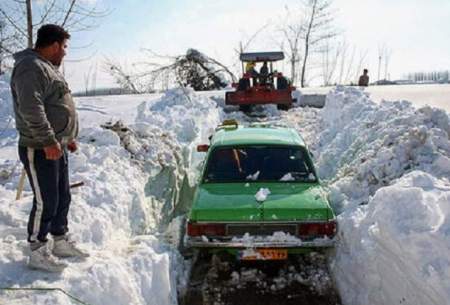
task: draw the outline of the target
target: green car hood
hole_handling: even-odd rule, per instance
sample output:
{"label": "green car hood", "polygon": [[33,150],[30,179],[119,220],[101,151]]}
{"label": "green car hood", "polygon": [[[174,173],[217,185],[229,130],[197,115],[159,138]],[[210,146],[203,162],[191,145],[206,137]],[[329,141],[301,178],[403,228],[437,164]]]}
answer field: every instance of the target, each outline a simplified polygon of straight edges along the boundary
{"label": "green car hood", "polygon": [[[197,189],[194,199],[193,206],[191,210],[190,219],[196,221],[286,221],[327,220],[334,217],[333,213],[326,198],[326,193],[318,183],[260,183],[220,183],[201,184]],[[255,197],[260,188],[268,188],[271,193],[264,202],[258,202]]]}

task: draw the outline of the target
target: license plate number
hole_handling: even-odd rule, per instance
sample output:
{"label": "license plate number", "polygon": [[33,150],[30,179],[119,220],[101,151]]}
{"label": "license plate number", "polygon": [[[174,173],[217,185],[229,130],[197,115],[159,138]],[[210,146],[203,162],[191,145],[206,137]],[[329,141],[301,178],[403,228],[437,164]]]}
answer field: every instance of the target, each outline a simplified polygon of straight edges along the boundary
{"label": "license plate number", "polygon": [[286,249],[247,249],[239,252],[239,259],[242,260],[249,260],[247,261],[256,260],[286,260],[288,256],[288,253]]}

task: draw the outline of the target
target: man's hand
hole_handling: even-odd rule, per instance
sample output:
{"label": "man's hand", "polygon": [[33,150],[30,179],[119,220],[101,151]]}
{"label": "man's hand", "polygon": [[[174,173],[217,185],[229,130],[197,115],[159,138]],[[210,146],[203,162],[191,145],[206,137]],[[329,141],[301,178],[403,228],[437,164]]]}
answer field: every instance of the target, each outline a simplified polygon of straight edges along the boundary
{"label": "man's hand", "polygon": [[67,146],[68,150],[72,153],[76,152],[78,148],[77,143],[74,141],[70,142]]}
{"label": "man's hand", "polygon": [[55,144],[50,146],[44,147],[44,151],[45,153],[46,159],[51,160],[56,160],[60,159],[63,153],[61,146],[59,143],[57,143]]}

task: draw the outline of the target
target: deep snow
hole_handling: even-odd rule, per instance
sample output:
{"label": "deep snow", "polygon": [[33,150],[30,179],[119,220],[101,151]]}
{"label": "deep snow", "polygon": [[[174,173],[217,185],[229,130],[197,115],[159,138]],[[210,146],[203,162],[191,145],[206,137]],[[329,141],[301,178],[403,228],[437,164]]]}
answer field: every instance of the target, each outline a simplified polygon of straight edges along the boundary
{"label": "deep snow", "polygon": [[[49,275],[25,268],[27,249],[25,237],[27,215],[31,204],[30,189],[26,188],[25,197],[18,202],[14,200],[20,169],[15,152],[16,136],[12,123],[4,124],[11,112],[8,84],[0,79],[0,195],[0,287],[59,287],[92,304],[176,304],[177,290],[185,289],[190,262],[183,260],[177,250],[181,217],[187,210],[203,155],[195,152],[195,145],[205,143],[217,124],[225,118],[234,118],[242,122],[248,120],[242,113],[223,108],[223,92],[195,93],[189,89],[173,89],[163,95],[86,98],[77,100],[82,126],[79,152],[70,156],[72,181],[84,181],[86,186],[74,190],[70,224],[72,236],[93,254],[86,262],[72,261],[69,268],[60,275]],[[336,250],[330,264],[333,278],[345,305],[373,304],[446,304],[450,294],[450,167],[449,115],[443,111],[428,107],[416,109],[408,102],[386,102],[376,105],[364,92],[354,88],[339,87],[328,95],[325,109],[295,108],[286,113],[279,113],[275,107],[265,107],[261,113],[268,116],[256,120],[281,121],[298,129],[314,154],[319,174],[329,189],[329,199],[338,213],[339,231]],[[71,304],[69,299],[61,293],[0,292],[0,302],[19,304]],[[235,276],[238,286],[242,273]]]}
{"label": "deep snow", "polygon": [[318,155],[319,174],[329,183],[331,201],[339,215],[338,219],[340,230],[333,270],[336,282],[344,304],[446,304],[450,296],[450,208],[450,166],[449,115],[442,110],[426,107],[415,110],[409,102],[384,102],[376,105],[360,90],[340,87],[328,95],[326,106],[321,113],[322,119],[318,141],[313,146]]}

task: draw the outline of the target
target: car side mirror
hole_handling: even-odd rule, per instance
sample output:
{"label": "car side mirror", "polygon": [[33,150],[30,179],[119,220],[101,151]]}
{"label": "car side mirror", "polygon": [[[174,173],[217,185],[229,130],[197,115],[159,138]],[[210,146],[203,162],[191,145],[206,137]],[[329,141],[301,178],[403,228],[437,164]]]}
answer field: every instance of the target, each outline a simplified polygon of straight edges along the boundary
{"label": "car side mirror", "polygon": [[207,152],[209,149],[209,145],[205,144],[200,144],[202,145],[198,145],[197,148],[197,152]]}

